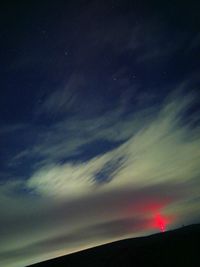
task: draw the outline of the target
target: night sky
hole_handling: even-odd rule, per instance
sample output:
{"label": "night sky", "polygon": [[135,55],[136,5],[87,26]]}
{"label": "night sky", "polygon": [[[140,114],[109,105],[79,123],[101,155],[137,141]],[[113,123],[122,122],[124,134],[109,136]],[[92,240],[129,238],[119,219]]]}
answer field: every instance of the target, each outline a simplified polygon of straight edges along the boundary
{"label": "night sky", "polygon": [[9,267],[19,267],[123,238],[140,236],[172,229],[200,221],[200,21],[198,1],[177,1],[101,0],[61,1],[9,1],[1,2],[0,15],[0,209],[0,266]]}

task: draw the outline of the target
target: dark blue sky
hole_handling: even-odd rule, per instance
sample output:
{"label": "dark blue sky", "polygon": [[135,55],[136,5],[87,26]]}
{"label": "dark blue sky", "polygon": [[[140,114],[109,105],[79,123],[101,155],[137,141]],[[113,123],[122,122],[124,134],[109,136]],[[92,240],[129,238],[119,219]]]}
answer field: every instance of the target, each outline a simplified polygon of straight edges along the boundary
{"label": "dark blue sky", "polygon": [[[176,2],[172,5],[168,3],[149,3],[134,1],[77,1],[53,3],[44,2],[40,4],[22,3],[2,6],[1,28],[1,75],[0,122],[2,128],[21,124],[19,131],[11,130],[3,143],[3,157],[2,163],[15,156],[28,147],[40,142],[40,135],[57,123],[74,117],[94,119],[111,111],[124,102],[124,108],[122,116],[127,113],[139,110],[145,107],[159,105],[164,98],[173,88],[176,84],[188,79],[194,84],[198,83],[199,59],[199,21],[197,8],[191,2],[190,6]],[[143,97],[143,102],[137,99]],[[112,144],[107,144],[109,149]],[[86,151],[91,151],[86,146]]]}
{"label": "dark blue sky", "polygon": [[[194,203],[199,193],[200,140],[199,127],[200,110],[199,106],[200,40],[200,32],[199,5],[197,1],[126,1],[122,0],[104,1],[81,1],[20,1],[1,4],[0,19],[0,53],[1,57],[0,78],[0,198],[6,209],[2,208],[2,223],[6,224],[3,242],[13,243],[12,248],[0,247],[3,266],[19,266],[36,261],[41,257],[48,258],[50,252],[65,249],[65,253],[129,235],[148,234],[151,228],[147,227],[153,215],[151,209],[146,216],[138,211],[138,206],[143,205],[150,201],[160,207],[156,212],[162,212],[170,218],[172,228],[185,221],[192,222],[196,221],[197,207]],[[71,238],[68,246],[56,244],[40,255],[34,252],[16,262],[14,255],[18,231],[24,238],[20,244],[19,255],[23,255],[25,246],[33,246],[48,239],[53,241],[52,230],[55,236],[66,236],[89,231],[87,235],[77,244],[78,237]],[[124,229],[124,235],[104,229],[108,223],[117,229],[116,220],[129,220],[124,204],[133,206],[133,224],[136,230]],[[26,230],[16,228],[11,231],[11,224],[19,221]],[[69,228],[57,231],[62,228],[66,219],[70,218]],[[63,217],[58,215],[66,205],[67,214]],[[169,188],[169,194],[162,198],[165,187]],[[26,221],[28,216],[35,218],[33,223]],[[101,236],[98,231],[101,227],[106,232]],[[3,256],[3,252],[10,254],[10,260]],[[58,216],[57,223],[52,222],[54,215]],[[138,228],[138,222],[147,226]],[[39,229],[39,221],[42,221],[43,228]],[[95,239],[91,239],[89,228],[92,232]],[[80,211],[81,202],[85,213]],[[87,219],[84,214],[91,216],[91,220]],[[180,194],[176,193],[178,183]],[[26,239],[26,231],[31,233]],[[136,195],[132,199],[131,192]]]}

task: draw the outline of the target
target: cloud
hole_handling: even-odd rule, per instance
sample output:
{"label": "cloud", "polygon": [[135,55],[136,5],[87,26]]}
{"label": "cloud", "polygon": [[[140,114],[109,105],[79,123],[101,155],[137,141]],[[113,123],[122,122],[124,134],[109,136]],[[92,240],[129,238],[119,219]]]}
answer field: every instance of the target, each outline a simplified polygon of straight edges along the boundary
{"label": "cloud", "polygon": [[94,171],[99,167],[95,166],[90,162],[90,164],[80,164],[74,165],[70,164],[66,164],[62,166],[58,165],[48,166],[43,168],[38,171],[29,179],[27,183],[27,187],[31,189],[31,188],[35,189],[42,194],[63,196],[72,197],[78,196],[79,198],[83,194],[88,193],[91,189],[92,185],[93,175]]}
{"label": "cloud", "polygon": [[16,124],[12,125],[8,124],[7,125],[1,126],[0,133],[0,135],[8,135],[14,133],[12,132],[20,131],[26,129],[27,125],[25,124]]}
{"label": "cloud", "polygon": [[83,75],[78,74],[74,73],[75,74],[71,75],[69,79],[65,85],[58,89],[54,90],[43,100],[42,105],[41,103],[39,104],[35,107],[37,116],[43,114],[43,113],[49,116],[60,116],[63,114],[69,113],[70,115],[74,113],[78,110],[80,109],[81,101],[80,103],[81,98],[78,94],[82,91],[86,84],[86,82]]}
{"label": "cloud", "polygon": [[[137,123],[142,113],[138,112],[132,117],[126,126],[130,125],[130,133],[129,138],[115,148],[110,151],[106,152],[102,155],[98,155],[84,162],[75,162],[45,166],[37,170],[27,182],[28,187],[33,188],[45,194],[56,195],[56,194],[68,197],[70,194],[75,195],[92,192],[95,186],[97,191],[99,182],[99,188],[103,187],[107,190],[111,190],[115,188],[122,187],[144,185],[161,183],[164,181],[170,181],[183,182],[196,177],[200,174],[199,169],[199,160],[200,156],[199,151],[200,144],[199,133],[199,127],[191,128],[190,123],[186,124],[183,120],[187,111],[193,103],[194,97],[189,95],[181,99],[180,94],[176,92],[171,94],[166,100],[160,110],[156,113],[152,113],[147,121],[143,121],[143,124],[137,132],[134,132],[134,125],[138,125]],[[95,139],[101,139],[104,132],[106,138],[107,129],[102,127],[101,134],[94,135],[93,138],[84,140],[88,146]],[[106,185],[100,184],[100,180],[110,181]],[[55,155],[59,154],[53,150],[53,146],[48,148],[54,151]],[[57,148],[59,153],[59,147],[64,144],[62,143]],[[97,128],[93,126],[95,130],[96,132]],[[107,135],[108,140],[111,137]]]}

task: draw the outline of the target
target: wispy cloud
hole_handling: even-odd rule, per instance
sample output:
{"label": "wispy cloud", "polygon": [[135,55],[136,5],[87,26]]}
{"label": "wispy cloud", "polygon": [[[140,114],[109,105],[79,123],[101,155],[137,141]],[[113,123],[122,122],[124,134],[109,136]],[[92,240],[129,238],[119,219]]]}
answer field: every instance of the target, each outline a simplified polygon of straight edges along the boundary
{"label": "wispy cloud", "polygon": [[[188,180],[199,175],[199,150],[196,148],[200,147],[199,128],[191,128],[190,123],[187,124],[182,120],[186,113],[193,103],[194,98],[190,95],[181,98],[180,94],[174,93],[168,97],[160,111],[151,114],[146,121],[144,120],[142,125],[135,133],[134,127],[141,118],[141,113],[139,112],[132,117],[127,123],[126,128],[130,125],[128,130],[130,133],[121,145],[109,152],[99,155],[88,161],[80,163],[70,163],[45,166],[31,177],[28,184],[39,190],[55,194],[60,190],[65,193],[73,192],[71,185],[77,193],[79,187],[87,188],[93,190],[93,184],[95,184],[95,178],[98,182],[97,174],[103,173],[108,165],[110,169],[118,169],[115,165],[116,159],[123,158],[120,169],[114,176],[107,169],[106,175],[113,176],[112,181],[107,177],[109,183],[105,186],[112,189],[118,186],[132,186],[136,185],[156,183],[173,180],[179,182]],[[94,135],[93,137],[84,139],[83,143],[87,143],[89,147],[91,141],[101,139],[103,134],[103,138],[113,139],[108,135],[109,131],[104,125],[101,130],[101,134]],[[52,145],[49,150],[53,149],[54,153],[58,155]],[[81,143],[81,137],[76,148],[77,149]],[[118,127],[123,127],[123,121]],[[61,142],[61,152],[63,148]],[[98,130],[93,126],[96,132]],[[59,147],[57,147],[58,151],[59,154]]]}

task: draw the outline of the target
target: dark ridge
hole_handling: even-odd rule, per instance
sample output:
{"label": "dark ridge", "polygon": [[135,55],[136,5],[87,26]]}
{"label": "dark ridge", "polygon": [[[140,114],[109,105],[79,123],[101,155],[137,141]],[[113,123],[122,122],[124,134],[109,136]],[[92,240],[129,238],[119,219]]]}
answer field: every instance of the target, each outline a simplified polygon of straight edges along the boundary
{"label": "dark ridge", "polygon": [[160,233],[145,237],[136,238],[123,240],[92,248],[57,258],[32,265],[32,267],[74,267],[78,266],[99,267],[111,266],[116,267],[135,267],[152,266],[156,267],[177,266],[186,267],[200,266],[199,254],[200,254],[199,246],[200,240],[200,224],[196,224],[163,233]]}

